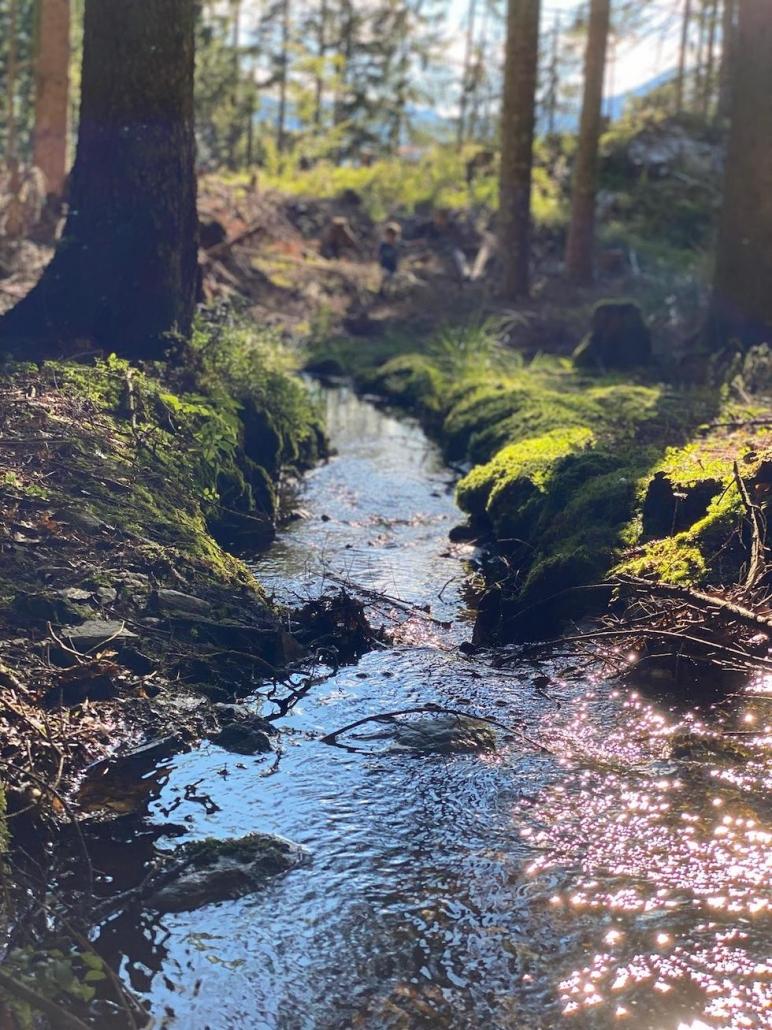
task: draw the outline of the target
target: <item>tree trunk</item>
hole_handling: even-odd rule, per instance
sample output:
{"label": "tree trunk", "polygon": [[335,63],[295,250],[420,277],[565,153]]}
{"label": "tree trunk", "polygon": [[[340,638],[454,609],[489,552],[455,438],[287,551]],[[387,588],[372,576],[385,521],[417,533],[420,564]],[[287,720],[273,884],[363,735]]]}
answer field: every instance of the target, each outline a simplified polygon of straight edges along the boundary
{"label": "tree trunk", "polygon": [[708,36],[705,75],[703,85],[702,108],[703,117],[707,119],[710,113],[714,95],[715,79],[715,47],[718,24],[718,0],[710,0],[710,5],[708,11]]}
{"label": "tree trunk", "polygon": [[734,338],[746,346],[765,341],[772,342],[772,246],[772,192],[769,187],[769,170],[772,165],[772,35],[769,0],[740,0],[737,51],[742,57],[733,70],[732,120],[728,147],[723,209],[720,222],[712,317],[709,329],[712,343],[719,348]]}
{"label": "tree trunk", "polygon": [[719,94],[717,108],[717,121],[722,122],[727,121],[730,114],[734,56],[735,52],[736,34],[735,18],[736,12],[736,0],[723,0],[723,10],[721,36],[721,59],[719,75]]}
{"label": "tree trunk", "polygon": [[566,269],[569,279],[578,284],[590,284],[593,279],[593,259],[597,181],[598,151],[602,120],[603,88],[610,20],[610,0],[591,0],[585,61],[583,102],[577,153],[573,180],[571,218],[566,250]]}
{"label": "tree trunk", "polygon": [[278,110],[277,117],[277,148],[280,154],[286,149],[286,111],[288,76],[289,53],[290,13],[290,0],[283,0],[281,30],[281,43]]}
{"label": "tree trunk", "polygon": [[70,49],[70,0],[39,0],[37,51],[35,68],[36,88],[34,145],[33,163],[44,173],[47,195],[60,198],[64,190],[66,171]]}
{"label": "tree trunk", "polygon": [[0,347],[32,359],[97,347],[132,357],[161,357],[173,330],[185,335],[190,331],[195,305],[197,274],[197,227],[194,161],[193,93],[195,5],[188,0],[86,0],[81,109],[77,156],[71,177],[70,212],[61,243],[37,287],[0,321]]}
{"label": "tree trunk", "polygon": [[477,0],[469,0],[469,4],[467,16],[467,27],[464,56],[461,80],[461,90],[457,131],[457,148],[461,149],[465,141],[467,128],[466,121],[466,116],[469,99],[471,73],[474,51],[474,43]]}
{"label": "tree trunk", "polygon": [[688,50],[689,34],[691,22],[691,0],[684,0],[684,7],[682,19],[681,34],[679,50],[678,68],[676,80],[676,113],[684,111],[685,99],[685,85]]}
{"label": "tree trunk", "polygon": [[536,86],[537,82],[540,0],[508,0],[507,34],[505,56],[501,135],[502,150],[501,159],[499,215],[499,247],[503,273],[503,294],[512,299],[528,296],[530,275],[530,211]]}
{"label": "tree trunk", "polygon": [[317,130],[321,129],[324,97],[324,79],[326,67],[327,45],[327,23],[328,19],[327,0],[321,0],[319,15],[319,22],[317,40],[319,65],[315,75],[314,125]]}
{"label": "tree trunk", "polygon": [[17,160],[17,136],[16,95],[18,70],[18,19],[17,0],[9,0],[9,43],[8,48],[5,86],[6,90],[6,160],[13,172],[13,167]]}

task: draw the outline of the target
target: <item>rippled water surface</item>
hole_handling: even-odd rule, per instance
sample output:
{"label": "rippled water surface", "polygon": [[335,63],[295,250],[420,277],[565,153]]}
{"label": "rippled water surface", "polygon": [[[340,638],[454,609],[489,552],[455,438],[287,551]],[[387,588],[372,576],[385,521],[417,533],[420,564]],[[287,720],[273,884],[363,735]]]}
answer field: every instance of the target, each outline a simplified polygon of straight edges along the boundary
{"label": "rippled water surface", "polygon": [[[157,768],[148,822],[160,832],[170,823],[184,827],[184,837],[160,837],[161,848],[183,839],[238,836],[256,830],[280,834],[309,848],[310,863],[274,880],[262,894],[135,926],[120,918],[103,931],[103,942],[123,951],[122,974],[150,1002],[159,1025],[184,1028],[473,1028],[624,1027],[663,1030],[771,1026],[770,925],[769,687],[762,683],[729,700],[672,699],[588,676],[579,658],[496,670],[457,651],[471,629],[462,591],[470,548],[448,544],[447,531],[458,519],[447,469],[417,426],[384,413],[342,388],[324,392],[329,427],[338,455],[308,476],[300,501],[305,513],[255,565],[257,575],[284,600],[302,598],[342,579],[431,608],[431,616],[398,614],[387,602],[374,603],[369,616],[390,626],[399,618],[398,643],[320,681],[281,721],[281,757],[241,758],[209,744]],[[514,726],[493,754],[419,757],[406,753],[349,751],[322,743],[319,737],[360,717],[433,702]]]}

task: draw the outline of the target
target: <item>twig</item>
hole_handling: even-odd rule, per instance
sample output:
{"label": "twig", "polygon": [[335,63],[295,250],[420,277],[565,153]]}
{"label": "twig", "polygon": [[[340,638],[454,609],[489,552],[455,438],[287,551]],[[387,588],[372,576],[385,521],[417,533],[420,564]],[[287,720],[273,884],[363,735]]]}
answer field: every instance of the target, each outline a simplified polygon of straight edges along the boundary
{"label": "twig", "polygon": [[614,638],[640,636],[660,639],[665,638],[694,644],[717,653],[730,655],[735,658],[740,658],[746,663],[758,664],[766,668],[772,668],[772,660],[734,648],[680,632],[658,629],[633,628],[627,627],[613,630],[601,630],[580,634],[570,635],[528,645],[522,650],[524,654],[541,650],[548,650],[555,646],[584,641],[591,641],[603,638]]}
{"label": "twig", "polygon": [[751,503],[745,483],[741,477],[737,461],[735,461],[733,467],[735,481],[743,503],[751,523],[752,532],[751,557],[745,584],[748,589],[753,588],[764,571],[765,563],[765,536],[758,508]]}
{"label": "twig", "polygon": [[681,585],[656,582],[625,575],[618,577],[620,582],[654,595],[677,598],[688,602],[700,609],[707,607],[715,610],[717,615],[728,614],[752,628],[760,628],[772,633],[772,617],[765,616],[732,601]]}
{"label": "twig", "polygon": [[517,727],[509,726],[492,718],[476,715],[452,709],[429,703],[429,704],[367,716],[346,725],[320,738],[322,743],[337,745],[337,738],[341,735],[369,722],[376,721],[389,721],[401,715],[424,713],[446,714],[491,724],[509,733],[516,732],[528,743],[536,749],[550,754],[549,749],[528,737]]}

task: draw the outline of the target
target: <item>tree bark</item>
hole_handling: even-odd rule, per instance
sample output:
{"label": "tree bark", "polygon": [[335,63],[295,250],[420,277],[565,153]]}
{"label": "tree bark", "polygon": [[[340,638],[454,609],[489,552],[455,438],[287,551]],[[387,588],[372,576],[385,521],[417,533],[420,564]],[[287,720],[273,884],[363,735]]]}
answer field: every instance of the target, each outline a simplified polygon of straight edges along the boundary
{"label": "tree bark", "polygon": [[32,359],[97,347],[133,357],[161,357],[172,332],[188,335],[194,314],[197,279],[197,227],[194,161],[193,89],[195,5],[188,0],[86,0],[81,109],[77,155],[71,178],[70,211],[61,243],[37,287],[0,321],[0,348]]}
{"label": "tree bark", "polygon": [[710,5],[708,11],[708,37],[704,79],[703,83],[702,106],[703,117],[707,119],[710,113],[714,96],[715,82],[715,47],[718,24],[718,0],[710,0]]}
{"label": "tree bark", "polygon": [[540,0],[508,0],[507,33],[505,57],[501,136],[502,143],[499,214],[499,247],[503,273],[502,289],[505,296],[514,299],[528,297],[530,281],[530,213],[536,86],[537,82]]}
{"label": "tree bark", "polygon": [[736,37],[735,17],[736,13],[736,0],[723,0],[722,26],[721,33],[721,58],[719,76],[719,93],[716,116],[719,122],[726,122],[730,115],[733,71]]}
{"label": "tree bark", "polygon": [[769,187],[769,170],[772,165],[772,28],[769,0],[740,0],[737,51],[743,58],[734,66],[730,132],[724,190],[724,202],[720,222],[713,304],[709,329],[710,342],[719,348],[734,338],[746,347],[766,340],[772,343],[772,255],[772,192]]}
{"label": "tree bark", "polygon": [[684,7],[683,11],[677,75],[676,80],[676,113],[684,111],[685,99],[685,86],[688,45],[691,20],[691,0],[684,0]]}
{"label": "tree bark", "polygon": [[47,195],[60,198],[64,191],[66,173],[68,108],[69,101],[70,27],[70,0],[39,0],[37,50],[35,66],[36,91],[33,163],[44,173]]}
{"label": "tree bark", "polygon": [[286,147],[286,117],[289,53],[290,21],[290,0],[283,0],[282,8],[280,70],[279,77],[279,96],[276,131],[277,135],[277,150],[282,154]]}
{"label": "tree bark", "polygon": [[464,56],[461,80],[461,89],[459,107],[459,115],[457,129],[457,149],[461,149],[465,141],[467,128],[466,117],[469,95],[472,65],[474,52],[475,25],[477,0],[469,0],[467,16],[467,26]]}
{"label": "tree bark", "polygon": [[585,59],[584,90],[580,128],[572,191],[572,210],[566,250],[566,271],[570,280],[578,284],[590,284],[593,280],[593,260],[597,182],[598,150],[602,120],[603,89],[610,20],[610,0],[591,0],[590,14]]}

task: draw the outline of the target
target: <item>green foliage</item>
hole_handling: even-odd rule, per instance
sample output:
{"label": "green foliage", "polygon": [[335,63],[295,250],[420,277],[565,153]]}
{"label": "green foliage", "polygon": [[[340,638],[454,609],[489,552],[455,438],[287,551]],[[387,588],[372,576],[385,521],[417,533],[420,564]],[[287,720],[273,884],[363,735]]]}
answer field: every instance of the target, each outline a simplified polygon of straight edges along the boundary
{"label": "green foliage", "polygon": [[[263,181],[265,185],[287,194],[329,199],[336,197],[346,190],[354,190],[361,196],[364,208],[374,220],[381,221],[397,211],[411,213],[418,209],[441,207],[459,210],[474,204],[494,211],[498,204],[498,174],[494,171],[487,172],[476,180],[471,193],[466,184],[465,164],[477,148],[473,147],[460,151],[451,146],[434,145],[418,161],[407,161],[403,158],[384,157],[367,166],[346,165],[332,160],[322,160],[310,168],[303,168],[295,157],[286,157],[266,169]],[[558,185],[546,168],[536,167],[534,171],[533,216],[538,224],[551,225],[563,221],[565,212]]]}
{"label": "green foliage", "polygon": [[[29,947],[12,949],[3,959],[4,972],[41,997],[68,1010],[74,1005],[86,1006],[96,997],[98,986],[108,979],[105,964],[94,950],[69,950],[65,952],[60,946],[46,949]],[[13,1013],[20,1030],[32,1030],[39,1025],[40,1013],[28,1002],[20,1000],[17,996],[0,991],[0,997]]]}

